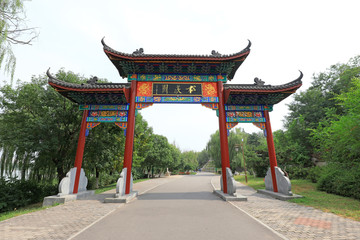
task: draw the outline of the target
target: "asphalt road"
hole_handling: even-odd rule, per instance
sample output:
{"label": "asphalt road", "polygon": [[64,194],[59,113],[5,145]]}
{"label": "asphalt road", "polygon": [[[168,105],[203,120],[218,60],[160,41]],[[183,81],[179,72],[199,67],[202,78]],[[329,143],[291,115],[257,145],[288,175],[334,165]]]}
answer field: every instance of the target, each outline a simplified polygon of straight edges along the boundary
{"label": "asphalt road", "polygon": [[225,202],[212,193],[212,187],[209,180],[215,175],[202,173],[202,174],[186,176],[157,187],[150,191],[144,194],[139,196],[137,200],[127,204],[77,235],[74,239],[112,239],[149,240],[154,239],[158,240],[197,239],[215,240],[230,239],[257,239],[261,240],[274,239],[281,239],[280,237],[261,224],[239,210],[230,204]]}

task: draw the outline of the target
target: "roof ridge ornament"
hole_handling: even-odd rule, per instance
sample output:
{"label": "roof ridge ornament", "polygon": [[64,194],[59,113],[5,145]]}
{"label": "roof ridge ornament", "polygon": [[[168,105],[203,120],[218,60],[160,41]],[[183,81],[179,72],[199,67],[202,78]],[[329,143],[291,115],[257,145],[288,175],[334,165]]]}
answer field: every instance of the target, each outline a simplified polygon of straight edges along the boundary
{"label": "roof ridge ornament", "polygon": [[143,48],[138,48],[140,49],[136,49],[133,53],[135,55],[143,55],[144,53],[144,52]]}
{"label": "roof ridge ornament", "polygon": [[211,56],[219,57],[223,55],[218,52],[219,51],[212,50],[211,52]]}
{"label": "roof ridge ornament", "polygon": [[88,84],[94,85],[97,84],[98,79],[99,78],[95,76],[91,78],[87,81],[87,85]]}
{"label": "roof ridge ornament", "polygon": [[262,86],[266,83],[257,77],[255,77],[254,80],[254,85],[261,86]]}

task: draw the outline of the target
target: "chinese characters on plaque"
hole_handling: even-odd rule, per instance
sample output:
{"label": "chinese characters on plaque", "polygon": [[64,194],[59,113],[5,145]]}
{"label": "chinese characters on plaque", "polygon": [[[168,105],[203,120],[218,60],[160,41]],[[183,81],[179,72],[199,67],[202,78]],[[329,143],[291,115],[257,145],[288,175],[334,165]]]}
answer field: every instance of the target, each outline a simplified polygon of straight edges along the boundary
{"label": "chinese characters on plaque", "polygon": [[153,86],[153,96],[160,96],[164,95],[169,96],[201,96],[202,94],[202,84],[190,83],[192,84],[182,83],[154,83]]}

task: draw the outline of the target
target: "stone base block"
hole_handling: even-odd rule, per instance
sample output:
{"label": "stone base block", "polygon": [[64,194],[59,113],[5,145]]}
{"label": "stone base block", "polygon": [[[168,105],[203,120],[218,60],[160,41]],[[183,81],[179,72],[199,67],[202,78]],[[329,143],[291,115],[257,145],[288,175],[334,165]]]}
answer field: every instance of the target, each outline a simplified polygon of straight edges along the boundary
{"label": "stone base block", "polygon": [[70,201],[74,201],[80,199],[85,199],[89,197],[90,196],[94,195],[95,191],[93,190],[88,190],[90,191],[85,191],[77,193],[78,194],[59,195],[49,196],[44,198],[43,202],[43,206],[51,206],[58,203],[62,204]]}
{"label": "stone base block", "polygon": [[297,198],[302,198],[303,196],[295,194],[290,195],[286,195],[278,192],[275,192],[263,189],[260,189],[256,192],[270,196],[276,199],[278,199],[284,201]]}
{"label": "stone base block", "polygon": [[138,192],[136,191],[131,192],[131,193],[126,195],[120,196],[117,194],[112,198],[106,198],[104,199],[104,203],[127,203],[134,199],[134,198],[138,196]]}
{"label": "stone base block", "polygon": [[223,191],[219,190],[213,190],[213,193],[221,198],[225,201],[247,201],[247,197],[240,195],[239,195],[236,193],[233,194],[235,195],[231,195],[223,193]]}

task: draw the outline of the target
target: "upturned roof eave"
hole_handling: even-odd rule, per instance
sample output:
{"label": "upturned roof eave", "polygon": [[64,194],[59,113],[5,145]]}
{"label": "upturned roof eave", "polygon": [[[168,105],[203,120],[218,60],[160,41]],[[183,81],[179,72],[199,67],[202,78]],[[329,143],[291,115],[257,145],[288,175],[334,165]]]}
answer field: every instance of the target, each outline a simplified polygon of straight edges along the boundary
{"label": "upturned roof eave", "polygon": [[[67,91],[88,92],[101,92],[105,91],[112,92],[124,92],[125,88],[129,88],[130,86],[131,85],[127,83],[123,84],[83,84],[69,83],[58,79],[52,76],[48,69],[47,73],[48,79],[49,86],[50,85],[55,89],[59,91]],[[109,85],[115,86],[113,88],[109,88],[104,86]]]}
{"label": "upturned roof eave", "polygon": [[270,85],[266,85],[246,84],[224,84],[224,90],[233,93],[258,92],[256,93],[269,93],[274,92],[272,93],[280,92],[295,91],[302,86],[302,82],[303,74],[300,70],[300,76],[296,79],[288,83],[280,85],[273,85],[275,86]]}
{"label": "upturned roof eave", "polygon": [[111,59],[111,56],[119,58],[124,60],[131,61],[189,61],[215,61],[219,62],[228,61],[239,59],[245,56],[249,55],[250,51],[251,44],[250,40],[246,48],[241,51],[237,53],[225,55],[216,56],[210,55],[188,55],[166,54],[129,54],[120,52],[108,46],[102,38],[103,49],[107,56]]}

